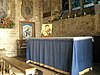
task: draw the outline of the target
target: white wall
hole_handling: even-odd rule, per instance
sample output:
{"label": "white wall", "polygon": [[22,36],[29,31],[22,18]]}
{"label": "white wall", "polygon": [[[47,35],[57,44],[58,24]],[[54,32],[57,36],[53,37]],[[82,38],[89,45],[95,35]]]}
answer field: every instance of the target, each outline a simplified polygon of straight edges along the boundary
{"label": "white wall", "polygon": [[3,49],[4,47],[6,56],[8,56],[12,57],[17,55],[17,46],[16,42],[17,38],[19,35],[17,33],[19,32],[14,29],[0,29],[0,49]]}

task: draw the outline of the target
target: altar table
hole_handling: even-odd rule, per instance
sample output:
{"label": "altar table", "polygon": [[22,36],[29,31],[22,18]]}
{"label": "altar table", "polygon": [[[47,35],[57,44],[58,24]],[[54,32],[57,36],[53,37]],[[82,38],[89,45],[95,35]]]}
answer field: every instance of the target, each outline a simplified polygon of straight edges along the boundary
{"label": "altar table", "polygon": [[65,72],[70,72],[71,75],[79,75],[79,72],[84,70],[85,69],[92,67],[92,59],[93,61],[92,56],[92,37],[53,37],[49,38],[31,38],[27,40],[27,51],[26,56],[27,60],[30,60],[38,63],[41,64],[47,65],[57,69],[61,70]]}

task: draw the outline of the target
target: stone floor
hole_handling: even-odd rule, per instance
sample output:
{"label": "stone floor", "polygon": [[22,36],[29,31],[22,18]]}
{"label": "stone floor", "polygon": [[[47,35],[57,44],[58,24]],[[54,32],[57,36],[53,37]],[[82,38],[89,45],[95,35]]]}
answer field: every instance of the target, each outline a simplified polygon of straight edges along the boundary
{"label": "stone floor", "polygon": [[100,75],[100,63],[94,63],[93,66],[93,71],[91,71],[83,75]]}

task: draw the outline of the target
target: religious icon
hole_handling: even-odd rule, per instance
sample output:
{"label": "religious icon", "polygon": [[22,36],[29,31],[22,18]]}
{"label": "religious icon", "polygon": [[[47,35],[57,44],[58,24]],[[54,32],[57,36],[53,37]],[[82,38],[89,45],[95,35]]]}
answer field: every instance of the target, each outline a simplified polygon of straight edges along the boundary
{"label": "religious icon", "polygon": [[20,21],[20,39],[27,39],[31,37],[35,37],[35,23],[34,22],[30,22]]}
{"label": "religious icon", "polygon": [[23,26],[23,38],[26,39],[32,37],[32,26],[28,25],[24,25],[26,26]]}
{"label": "religious icon", "polygon": [[41,36],[44,37],[51,37],[52,35],[52,24],[44,24],[42,25]]}

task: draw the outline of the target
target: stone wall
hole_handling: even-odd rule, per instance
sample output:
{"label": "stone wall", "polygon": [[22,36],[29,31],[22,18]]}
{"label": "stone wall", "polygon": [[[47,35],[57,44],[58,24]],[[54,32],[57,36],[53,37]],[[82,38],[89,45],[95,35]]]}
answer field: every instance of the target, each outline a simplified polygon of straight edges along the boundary
{"label": "stone wall", "polygon": [[100,33],[100,14],[97,14],[93,17],[95,17],[95,29],[96,33]]}
{"label": "stone wall", "polygon": [[[9,29],[5,28],[0,28],[0,49],[4,49],[6,51],[3,51],[5,55],[10,57],[18,55],[17,54],[17,48],[16,41],[19,37],[19,34],[17,28],[17,23],[14,28]],[[10,17],[15,21],[15,0],[13,0],[7,0],[7,8],[5,7],[7,9],[7,13],[6,11],[7,14],[7,17]],[[12,5],[11,1],[14,3]],[[3,2],[5,2],[4,0]],[[13,6],[13,10],[12,8]],[[0,52],[2,52],[1,50]],[[15,22],[15,23],[16,23],[17,22]]]}
{"label": "stone wall", "polygon": [[[33,0],[33,16],[30,20],[29,18],[29,22],[35,22],[35,37],[39,37],[40,35],[41,22],[42,18],[41,13],[42,10],[41,3],[42,5],[41,0]],[[21,2],[22,4],[21,0],[15,0],[16,5],[15,6],[16,8],[15,11],[16,9],[15,16],[16,28],[19,32],[19,21],[27,21],[22,17],[21,12]]]}
{"label": "stone wall", "polygon": [[[12,18],[15,22],[15,27],[11,29],[5,29],[1,28],[0,31],[0,49],[4,49],[3,48],[5,49],[5,54],[8,56],[12,57],[17,55],[17,47],[16,40],[19,39],[19,33],[20,35],[19,30],[19,25],[20,27],[19,22],[22,21],[27,21],[22,17],[21,12],[21,6],[22,0],[8,0],[7,7],[7,16]],[[35,22],[35,36],[38,37],[40,36],[40,31],[41,25],[42,17],[41,13],[42,15],[42,6],[41,8],[42,3],[40,2],[43,0],[32,0],[33,2],[33,17],[30,19],[28,20],[31,22]]]}
{"label": "stone wall", "polygon": [[16,39],[18,39],[18,32],[14,29],[0,29],[0,49],[3,49],[4,47],[5,51],[5,55],[10,57],[18,55],[17,54],[17,48],[16,43]]}
{"label": "stone wall", "polygon": [[100,25],[100,15],[98,14],[94,16],[89,15],[81,17],[72,18],[66,19],[61,20],[52,22],[53,26],[53,36],[99,36],[100,34],[100,27],[99,29]]}
{"label": "stone wall", "polygon": [[[60,15],[60,13],[59,13],[62,8],[62,0],[58,0],[54,1],[56,0],[51,0],[51,16],[50,16],[43,18],[43,23],[52,23],[53,25],[53,34],[54,38],[56,36],[84,36],[82,35],[87,36],[99,36],[100,34],[100,15],[99,14],[93,15],[95,16],[91,15],[87,15],[79,17],[65,19],[53,21],[55,19],[59,17]],[[49,20],[52,21],[54,22],[48,22]]]}
{"label": "stone wall", "polygon": [[[48,5],[47,4],[45,4],[45,2],[43,2],[43,8],[45,8],[45,9],[43,9],[43,13],[46,13],[46,12],[51,12],[51,16],[45,17],[45,18],[43,18],[43,23],[48,23],[48,21],[51,21],[53,20],[56,18],[60,15],[60,12],[62,8],[62,0],[47,0],[47,1],[46,0],[43,1],[49,2]],[[48,7],[50,7],[48,8]],[[50,8],[50,9],[49,9]],[[47,11],[46,11],[47,10]]]}

